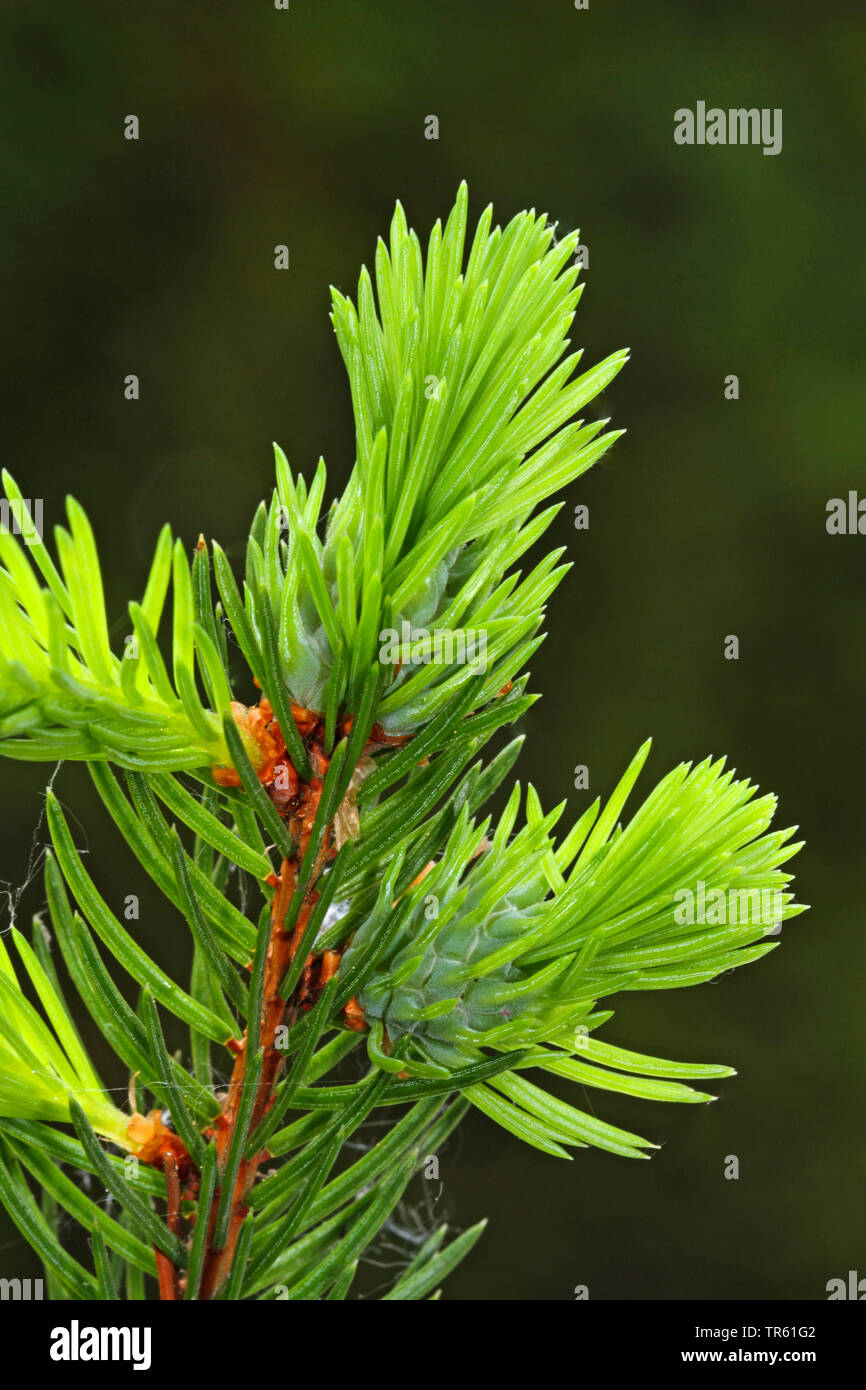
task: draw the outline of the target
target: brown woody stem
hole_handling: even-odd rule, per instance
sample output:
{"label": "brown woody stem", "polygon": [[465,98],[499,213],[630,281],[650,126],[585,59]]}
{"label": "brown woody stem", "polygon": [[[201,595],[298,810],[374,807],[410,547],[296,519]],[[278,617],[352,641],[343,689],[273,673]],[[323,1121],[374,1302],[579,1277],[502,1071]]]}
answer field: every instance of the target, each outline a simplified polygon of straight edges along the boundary
{"label": "brown woody stem", "polygon": [[[313,989],[313,958],[311,954],[289,999],[283,1000],[279,990],[296,954],[318,896],[317,883],[326,865],[334,856],[333,825],[324,830],[321,845],[291,932],[284,927],[297,888],[299,872],[310,840],[329,760],[324,751],[324,729],[319,717],[293,707],[299,734],[305,739],[315,773],[310,783],[300,783],[290,763],[288,783],[293,792],[287,801],[271,796],[286,822],[295,847],[294,854],[282,861],[271,906],[258,1044],[264,1053],[247,1133],[253,1133],[271,1106],[284,1061],[284,1053],[277,1046],[278,1029],[295,1024],[300,1009],[313,1003],[316,991],[337,968],[332,951]],[[220,1250],[213,1247],[215,1220],[221,1193],[218,1186],[208,1213],[200,1212],[197,1219],[209,1222],[199,1295],[203,1301],[216,1297],[231,1267],[242,1225],[249,1209],[246,1200],[267,1148],[248,1158],[242,1157],[234,1183],[226,1238]],[[235,1059],[227,1094],[213,1129],[219,1165],[222,1172],[237,1126],[247,1071],[248,1039],[246,1033],[242,1040],[230,1043]],[[286,765],[285,745],[265,699],[261,700],[260,736],[268,740],[272,755],[268,780],[280,759]],[[175,1299],[180,1286],[176,1270],[157,1252],[161,1299]],[[169,1186],[168,1226],[180,1225],[180,1190],[174,1203],[172,1182],[177,1183],[177,1163],[171,1179],[167,1156],[164,1165]],[[367,746],[406,741],[389,738],[374,728]],[[348,1027],[365,1028],[363,1018],[347,1014]]]}

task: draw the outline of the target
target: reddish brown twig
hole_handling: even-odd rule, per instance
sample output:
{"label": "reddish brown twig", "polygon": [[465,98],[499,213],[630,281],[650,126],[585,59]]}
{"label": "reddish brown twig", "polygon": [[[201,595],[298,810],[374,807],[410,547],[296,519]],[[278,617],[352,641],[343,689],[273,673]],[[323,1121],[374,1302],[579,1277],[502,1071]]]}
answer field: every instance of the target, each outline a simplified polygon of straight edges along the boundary
{"label": "reddish brown twig", "polygon": [[[163,1164],[166,1180],[167,1196],[166,1223],[170,1231],[180,1239],[182,1226],[180,1182],[178,1164],[174,1152],[170,1151],[165,1156]],[[154,1246],[161,1301],[176,1301],[180,1292],[179,1271],[165,1253]]]}
{"label": "reddish brown twig", "polygon": [[[307,783],[301,781],[287,753],[282,733],[266,698],[252,710],[236,705],[232,711],[247,740],[259,749],[258,774],[286,825],[295,847],[294,853],[283,860],[279,874],[271,879],[275,891],[271,906],[258,1044],[263,1050],[263,1062],[248,1132],[252,1133],[270,1108],[285,1057],[277,1045],[278,1029],[293,1025],[300,1011],[310,1008],[339,965],[340,952],[310,953],[290,999],[283,1000],[279,990],[298,950],[318,896],[317,881],[336,852],[332,826],[327,827],[290,933],[284,927],[297,888],[298,874],[310,840],[329,762],[324,746],[324,724],[319,715],[292,704],[292,714],[309,755],[314,777]],[[213,1235],[220,1192],[218,1187],[209,1212],[197,1216],[209,1224],[199,1296],[203,1301],[215,1297],[230,1270],[242,1225],[248,1211],[247,1198],[265,1151],[241,1160],[233,1189],[227,1235],[221,1250],[213,1248]],[[248,1037],[227,1044],[236,1056],[228,1089],[212,1132],[216,1143],[219,1167],[222,1171],[236,1126],[247,1073]],[[181,1216],[176,1136],[170,1136],[153,1160],[165,1169],[168,1187],[167,1222],[170,1229],[180,1228]],[[184,1283],[162,1252],[156,1252],[161,1299],[176,1299]],[[375,725],[362,756],[376,749],[406,743],[406,737],[389,736]],[[359,1030],[367,1028],[361,1008],[354,999],[346,1007],[346,1026]],[[222,785],[237,785],[234,769],[214,769],[215,780]],[[352,817],[345,805],[336,813],[342,825],[351,824]],[[352,722],[349,717],[339,731],[347,735]],[[366,769],[362,769],[351,785],[361,782]],[[191,1185],[197,1185],[198,1175],[193,1173]]]}
{"label": "reddish brown twig", "polygon": [[153,1249],[156,1261],[159,1287],[160,1301],[177,1301],[177,1296],[176,1278],[177,1272],[171,1260],[160,1250],[154,1245]]}

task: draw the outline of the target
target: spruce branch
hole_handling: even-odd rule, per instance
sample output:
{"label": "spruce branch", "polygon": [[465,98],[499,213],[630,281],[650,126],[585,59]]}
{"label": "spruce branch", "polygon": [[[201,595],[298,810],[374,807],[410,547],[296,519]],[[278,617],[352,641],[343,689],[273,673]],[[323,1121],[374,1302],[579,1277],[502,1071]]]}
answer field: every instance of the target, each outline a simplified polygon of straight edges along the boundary
{"label": "spruce branch", "polygon": [[[58,797],[48,790],[45,886],[53,936],[80,1002],[130,1075],[129,1114],[115,1107],[93,1067],[64,998],[47,928],[11,935],[37,1009],[1,943],[0,1196],[63,1298],[117,1297],[119,1268],[128,1299],[346,1299],[366,1250],[388,1224],[420,1166],[473,1106],[521,1140],[557,1158],[587,1144],[642,1159],[653,1144],[565,1102],[543,1085],[551,1077],[645,1099],[692,1103],[713,1098],[689,1083],[722,1080],[731,1068],[644,1056],[596,1038],[616,992],[695,985],[768,954],[783,923],[802,911],[789,890],[792,831],[770,829],[776,803],[714,759],[678,765],[625,821],[623,814],[650,750],[645,742],[614,790],[557,839],[564,805],[545,813],[534,787],[515,785],[496,823],[482,808],[509,777],[523,742],[519,735],[485,761],[484,745],[532,708],[526,666],[541,639],[546,603],[569,569],[556,549],[525,572],[519,565],[554,520],[564,488],[601,458],[622,432],[576,417],[619,373],[625,350],[584,371],[568,337],[580,293],[576,233],[559,240],[545,218],[529,211],[496,228],[488,207],[468,243],[464,185],[444,226],[435,224],[425,256],[399,205],[353,300],[332,290],[332,321],[349,380],[356,425],[356,463],[342,495],[328,503],[324,462],[307,482],[276,447],[275,488],[253,517],[240,579],[219,545],[200,539],[190,559],[165,527],[121,654],[111,649],[103,581],[90,523],[72,498],[51,547],[28,524],[20,488],[3,475],[18,533],[0,533],[0,752],[18,760],[85,760],[102,803],[135,859],[187,924],[194,945],[191,978],[179,981],[116,916],[98,863],[86,865]],[[432,1233],[384,1298],[429,1298],[481,1234],[478,1225],[446,1243],[444,1226]],[[61,1208],[92,1235],[93,1270],[72,1259],[59,1238]],[[85,1195],[63,1166],[94,1174],[119,1205],[116,1219]],[[335,1170],[347,1144],[363,1141],[377,1114],[388,1122],[356,1160]],[[188,1047],[169,1053],[164,1019],[188,1029]],[[245,661],[236,686],[228,662],[229,635]]]}

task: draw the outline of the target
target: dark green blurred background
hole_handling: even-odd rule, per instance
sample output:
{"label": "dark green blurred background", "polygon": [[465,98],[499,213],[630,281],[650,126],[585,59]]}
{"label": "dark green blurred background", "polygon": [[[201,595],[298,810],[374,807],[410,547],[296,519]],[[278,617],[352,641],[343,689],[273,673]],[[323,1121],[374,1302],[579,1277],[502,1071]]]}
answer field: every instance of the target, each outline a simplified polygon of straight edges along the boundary
{"label": "dark green blurred background", "polygon": [[[698,990],[625,996],[604,1037],[667,1057],[728,1062],[740,1069],[713,1107],[666,1107],[571,1092],[574,1100],[663,1144],[643,1165],[588,1150],[558,1164],[473,1117],[443,1156],[438,1206],[460,1228],[489,1215],[487,1235],[446,1289],[450,1299],[567,1299],[584,1283],[593,1298],[824,1298],[827,1279],[866,1268],[862,862],[866,650],[865,538],[826,535],[826,501],[863,487],[865,21],[859,4],[596,0],[582,13],[568,0],[423,4],[294,0],[286,13],[268,3],[58,7],[23,1],[5,4],[2,22],[2,264],[5,289],[2,427],[5,460],[54,525],[67,490],[86,504],[99,538],[120,641],[126,599],[139,595],[158,525],[167,518],[191,546],[201,530],[237,553],[256,502],[270,488],[272,439],[304,470],[323,452],[338,490],[353,458],[350,400],[328,318],[328,284],[351,293],[398,196],[423,239],[466,176],[475,217],[491,199],[501,219],[532,205],[583,235],[591,260],[575,332],[589,363],[626,344],[634,358],[598,406],[629,432],[606,462],[571,488],[554,534],[575,565],[550,605],[549,639],[534,662],[532,688],[541,692],[519,768],[549,804],[568,796],[570,817],[607,790],[648,732],[656,739],[643,790],[678,760],[718,752],[781,799],[781,824],[798,823],[810,843],[797,862],[797,891],[813,910],[786,928],[782,948],[761,963]],[[81,769],[63,768],[56,783],[109,900],[142,893],[141,937],[170,968],[186,957],[186,939],[108,829]],[[673,110],[696,104],[783,108],[784,151],[775,158],[754,147],[682,148],[673,143]],[[27,879],[47,769],[0,766],[1,875],[15,890]],[[8,1222],[0,1230],[2,1273],[39,1272]],[[39,878],[16,901],[20,918],[42,904]],[[590,505],[590,531],[576,533],[568,519],[578,501]],[[574,792],[571,768],[588,763],[591,792]],[[290,246],[291,270],[273,269],[275,244]],[[141,400],[123,400],[126,374],[140,376]],[[740,636],[740,661],[723,660],[723,638]],[[139,142],[122,138],[125,115],[140,117]],[[726,374],[739,375],[740,400],[723,399]],[[728,1154],[740,1157],[740,1181],[722,1176]],[[426,115],[439,116],[440,140],[424,139]]]}

